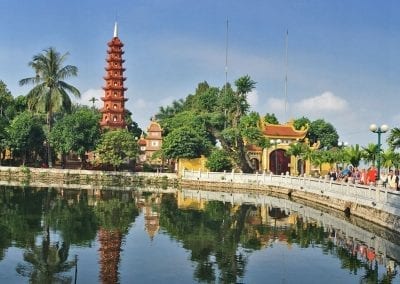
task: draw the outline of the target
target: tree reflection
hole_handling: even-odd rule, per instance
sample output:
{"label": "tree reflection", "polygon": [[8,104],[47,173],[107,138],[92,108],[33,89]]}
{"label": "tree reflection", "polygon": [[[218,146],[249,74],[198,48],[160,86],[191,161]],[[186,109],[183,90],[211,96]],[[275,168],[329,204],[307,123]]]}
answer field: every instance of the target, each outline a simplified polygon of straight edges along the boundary
{"label": "tree reflection", "polygon": [[52,283],[56,282],[61,283],[69,283],[72,277],[61,274],[68,271],[75,266],[75,261],[68,261],[69,244],[63,241],[59,242],[59,241],[51,243],[50,225],[51,215],[56,203],[57,191],[50,189],[45,190],[40,190],[38,195],[42,198],[40,203],[42,211],[42,225],[41,244],[37,246],[36,242],[33,242],[24,253],[24,259],[27,263],[18,263],[16,270],[21,276],[29,277],[31,282],[36,283]]}
{"label": "tree reflection", "polygon": [[[289,246],[296,245],[302,248],[312,247],[321,249],[323,253],[335,255],[341,261],[341,268],[347,270],[356,276],[359,271],[365,272],[360,278],[361,283],[391,283],[395,273],[388,271],[379,278],[377,262],[361,260],[354,251],[356,244],[347,240],[342,240],[335,244],[331,238],[330,231],[313,219],[304,220],[302,216],[295,214],[290,216],[278,208],[269,208],[269,220],[263,219],[261,206],[257,206],[245,204],[240,206],[216,201],[203,201],[187,198],[186,205],[177,206],[179,202],[171,195],[164,195],[161,204],[160,225],[172,236],[182,242],[184,248],[191,251],[191,260],[197,263],[194,273],[194,277],[197,281],[210,283],[214,282],[229,283],[238,283],[244,276],[248,254],[255,250],[266,249],[276,241],[285,243]],[[195,206],[196,202],[200,205]]]}
{"label": "tree reflection", "polygon": [[63,241],[60,248],[59,243],[50,244],[50,238],[46,237],[43,237],[42,244],[31,248],[24,253],[24,260],[30,264],[18,264],[16,270],[21,276],[29,277],[31,283],[70,283],[73,277],[64,275],[61,273],[70,271],[76,265],[75,261],[68,261],[68,254],[69,246]]}
{"label": "tree reflection", "polygon": [[172,236],[182,241],[184,248],[191,250],[191,260],[199,263],[195,269],[194,278],[199,281],[210,282],[214,282],[217,277],[215,267],[219,269],[219,282],[224,283],[236,283],[238,279],[244,275],[245,266],[247,262],[246,256],[242,252],[238,251],[238,247],[242,233],[244,229],[244,222],[247,211],[252,207],[248,206],[242,206],[236,211],[232,211],[230,205],[215,201],[208,202],[205,207],[204,211],[199,211],[191,209],[183,210],[178,209],[175,197],[171,196],[163,196],[160,218],[160,225],[164,227]]}
{"label": "tree reflection", "polygon": [[[23,255],[25,261],[18,263],[16,270],[21,276],[28,277],[32,283],[62,283],[71,281],[71,277],[63,274],[75,266],[76,260],[68,260],[70,245],[89,243],[94,240],[97,229],[97,222],[93,213],[88,206],[86,191],[70,191],[65,196],[63,191],[52,189],[17,188],[1,187],[0,210],[1,214],[0,225],[2,229],[0,233],[0,248],[4,245],[10,245],[13,240],[16,246],[26,249]],[[52,241],[51,235],[56,236],[56,241]]]}

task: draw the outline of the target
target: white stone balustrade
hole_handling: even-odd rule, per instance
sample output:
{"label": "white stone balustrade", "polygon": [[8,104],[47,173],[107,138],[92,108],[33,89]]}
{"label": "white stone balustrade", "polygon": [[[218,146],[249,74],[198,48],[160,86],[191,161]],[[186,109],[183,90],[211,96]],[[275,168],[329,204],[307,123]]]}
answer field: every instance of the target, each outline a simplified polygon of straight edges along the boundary
{"label": "white stone balustrade", "polygon": [[182,173],[182,179],[187,180],[207,182],[214,182],[248,184],[251,190],[251,185],[270,186],[274,186],[321,195],[370,207],[395,215],[400,216],[400,192],[383,187],[379,187],[371,185],[363,185],[347,182],[333,181],[327,178],[315,178],[308,176],[302,177],[286,175],[260,174],[250,174],[227,172],[212,172],[190,171],[187,170]]}

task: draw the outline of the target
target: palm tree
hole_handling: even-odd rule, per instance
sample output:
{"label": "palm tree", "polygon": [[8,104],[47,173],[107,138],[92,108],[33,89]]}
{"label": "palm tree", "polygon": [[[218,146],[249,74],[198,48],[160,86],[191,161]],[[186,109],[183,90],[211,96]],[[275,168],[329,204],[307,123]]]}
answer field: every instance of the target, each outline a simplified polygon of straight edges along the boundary
{"label": "palm tree", "polygon": [[375,165],[375,163],[378,153],[378,145],[373,143],[370,143],[366,146],[368,147],[363,147],[363,157],[364,159],[367,163],[372,162],[373,165]]}
{"label": "palm tree", "polygon": [[389,145],[391,149],[395,150],[396,148],[400,148],[400,128],[397,128],[397,127],[390,130],[390,133],[387,139],[388,145]]}
{"label": "palm tree", "polygon": [[[78,71],[77,67],[70,65],[63,66],[63,64],[69,54],[67,53],[62,55],[53,48],[51,47],[39,54],[35,55],[29,65],[35,70],[36,76],[23,79],[18,82],[21,86],[29,84],[36,85],[29,92],[27,96],[28,106],[31,110],[35,110],[41,112],[45,112],[47,115],[47,124],[49,133],[51,133],[53,114],[58,111],[70,111],[72,103],[69,94],[71,94],[79,98],[80,94],[79,90],[73,86],[67,83],[63,80],[72,76],[76,76]],[[47,140],[48,163],[49,167],[52,167],[51,145]]]}
{"label": "palm tree", "polygon": [[398,168],[399,164],[399,153],[394,152],[392,149],[387,149],[387,150],[383,152],[381,156],[382,160],[382,164],[385,168],[389,169],[393,167],[396,168]]}
{"label": "palm tree", "polygon": [[354,145],[356,146],[351,145],[350,147],[346,147],[344,150],[344,154],[346,158],[346,160],[350,162],[353,166],[358,167],[363,155],[363,152],[358,144]]}
{"label": "palm tree", "polygon": [[318,167],[319,175],[321,175],[322,169],[322,164],[326,162],[328,160],[327,155],[325,150],[318,149],[318,150],[309,151],[308,156],[313,166],[317,166]]}
{"label": "palm tree", "polygon": [[291,155],[295,157],[296,159],[294,172],[297,173],[298,173],[297,165],[297,161],[300,160],[301,161],[300,170],[300,175],[303,175],[304,173],[304,160],[307,155],[307,154],[309,151],[310,150],[308,145],[304,143],[291,143],[289,147],[287,151],[286,150],[286,155]]}

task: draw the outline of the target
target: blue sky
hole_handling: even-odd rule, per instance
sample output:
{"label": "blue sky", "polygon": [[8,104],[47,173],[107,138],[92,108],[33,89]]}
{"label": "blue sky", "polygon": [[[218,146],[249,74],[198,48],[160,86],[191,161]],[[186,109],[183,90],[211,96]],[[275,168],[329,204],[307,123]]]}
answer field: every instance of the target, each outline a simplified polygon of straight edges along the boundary
{"label": "blue sky", "polygon": [[[228,81],[232,83],[241,76],[248,74],[256,83],[256,89],[248,96],[253,109],[261,114],[274,113],[282,124],[290,119],[305,116],[313,120],[322,118],[336,126],[341,141],[364,146],[377,141],[377,135],[367,130],[371,123],[381,124],[385,123],[392,127],[400,127],[399,101],[400,47],[400,1],[342,0],[263,1],[259,0],[133,0],[129,1],[79,0],[62,1],[58,0],[0,0],[0,27],[2,38],[0,49],[0,80],[4,81],[14,96],[26,94],[30,87],[20,87],[17,82],[23,78],[33,76],[33,70],[27,65],[34,55],[51,46],[55,47],[60,53],[70,52],[67,63],[79,67],[79,76],[68,81],[82,92],[81,104],[90,104],[89,99],[94,96],[100,98],[103,94],[102,90],[107,44],[112,39],[114,22],[118,21],[120,39],[125,44],[124,48],[127,107],[133,114],[133,118],[145,131],[151,117],[163,106],[194,92],[199,82],[206,81],[212,86],[221,87],[225,83],[226,20],[229,19],[228,44]],[[288,34],[287,96],[285,96],[285,40],[286,30]],[[285,112],[285,97],[288,105]]]}

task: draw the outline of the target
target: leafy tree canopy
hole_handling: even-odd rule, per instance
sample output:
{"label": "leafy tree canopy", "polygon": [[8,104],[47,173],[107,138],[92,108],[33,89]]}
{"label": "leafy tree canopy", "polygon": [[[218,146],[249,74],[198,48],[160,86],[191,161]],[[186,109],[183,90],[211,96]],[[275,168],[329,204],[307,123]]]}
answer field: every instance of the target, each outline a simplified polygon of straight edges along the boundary
{"label": "leafy tree canopy", "polygon": [[304,117],[298,118],[300,119],[295,119],[293,124],[295,129],[298,130],[302,129],[303,126],[305,128],[311,125],[311,121],[307,118],[303,116]]}
{"label": "leafy tree canopy", "polygon": [[99,123],[100,115],[98,111],[81,106],[72,113],[67,115],[56,123],[50,135],[50,141],[55,149],[62,154],[69,153],[71,150],[81,157],[81,161],[84,163],[85,159],[84,157],[86,152],[93,151],[97,142],[100,138],[100,128]]}
{"label": "leafy tree canopy", "polygon": [[29,112],[23,112],[15,117],[12,121],[10,125],[7,129],[8,136],[9,138],[8,145],[12,150],[14,155],[21,157],[24,164],[27,157],[32,154],[40,152],[43,146],[44,139],[45,135],[42,126],[42,122],[35,116]]}
{"label": "leafy tree canopy", "polygon": [[208,154],[211,147],[211,143],[195,129],[188,126],[182,126],[171,131],[167,137],[163,140],[162,150],[166,158],[197,158],[204,154]]}
{"label": "leafy tree canopy", "polygon": [[[251,164],[246,157],[245,143],[251,141],[260,144],[265,143],[262,138],[262,133],[257,128],[257,124],[260,120],[259,115],[251,114],[248,118],[249,105],[247,98],[247,94],[254,88],[256,83],[247,75],[240,78],[235,81],[236,90],[233,90],[229,84],[220,90],[214,87],[210,87],[206,81],[199,84],[194,95],[189,95],[185,100],[181,100],[177,103],[167,108],[160,108],[160,112],[155,117],[161,118],[160,123],[164,130],[165,140],[168,140],[168,136],[178,128],[182,127],[191,128],[191,137],[206,137],[207,146],[202,149],[208,151],[210,141],[213,145],[219,139],[223,148],[231,155],[236,166],[247,172],[251,171]],[[200,154],[197,150],[190,153],[183,152],[185,157],[192,156],[197,156]],[[175,151],[172,156],[179,155]],[[171,156],[171,152],[164,156]],[[193,130],[198,133],[194,136]],[[178,131],[173,134],[176,137]]]}
{"label": "leafy tree canopy", "polygon": [[264,115],[264,120],[266,123],[273,124],[279,124],[279,122],[274,113],[266,113],[265,117]]}
{"label": "leafy tree canopy", "polygon": [[326,148],[336,147],[338,142],[339,136],[337,133],[336,129],[334,127],[331,123],[325,122],[325,120],[321,119],[317,119],[311,123],[309,132],[308,133],[308,137],[309,139],[311,144],[316,143],[320,140],[320,146],[321,148],[328,147]]}
{"label": "leafy tree canopy", "polygon": [[206,165],[206,166],[210,171],[215,172],[230,171],[232,168],[232,162],[227,152],[222,149],[214,149],[211,153],[207,160]]}
{"label": "leafy tree canopy", "polygon": [[99,158],[101,163],[105,164],[109,164],[113,166],[115,170],[123,163],[127,161],[127,159],[136,159],[138,152],[138,146],[134,136],[125,129],[119,129],[117,130],[111,130],[106,132],[102,134],[100,143],[97,146],[95,151]]}

